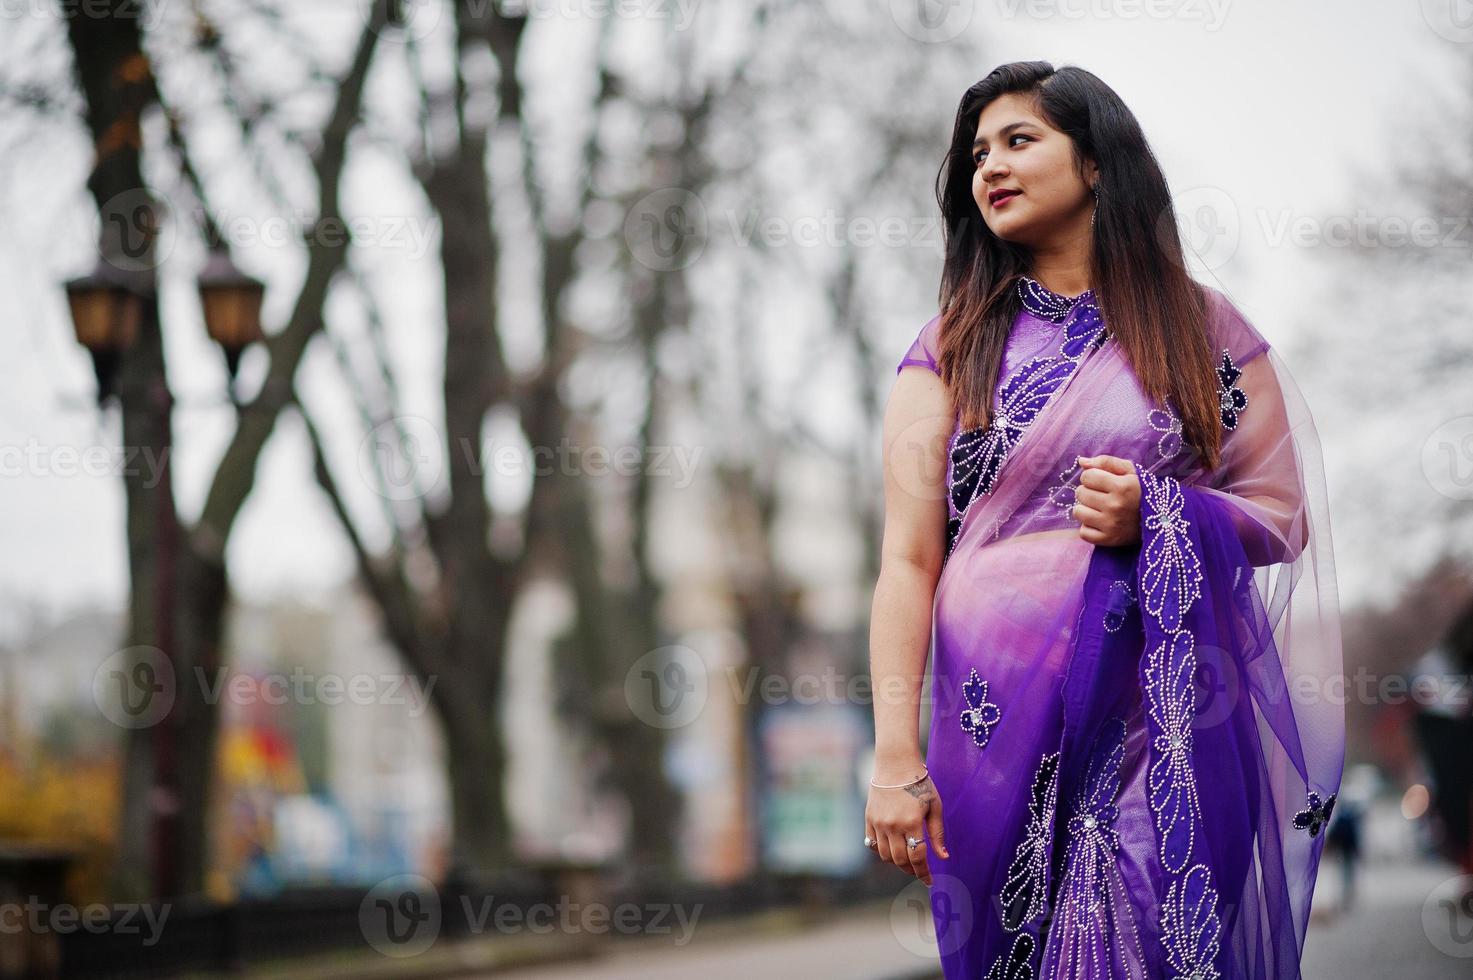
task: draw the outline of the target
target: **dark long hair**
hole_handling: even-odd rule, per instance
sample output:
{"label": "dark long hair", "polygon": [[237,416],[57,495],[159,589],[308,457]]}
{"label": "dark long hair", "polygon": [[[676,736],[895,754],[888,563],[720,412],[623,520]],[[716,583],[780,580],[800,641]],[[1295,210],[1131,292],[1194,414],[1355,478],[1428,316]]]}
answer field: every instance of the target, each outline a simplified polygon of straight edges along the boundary
{"label": "dark long hair", "polygon": [[1132,365],[1147,395],[1172,406],[1182,420],[1182,438],[1199,452],[1208,470],[1219,466],[1221,442],[1220,403],[1213,346],[1207,330],[1208,303],[1205,290],[1188,275],[1166,179],[1136,119],[1117,94],[1094,74],[1076,67],[1033,61],[1000,65],[964,93],[958,109],[951,144],[936,180],[946,252],[939,302],[941,313],[938,365],[964,429],[987,424],[1009,328],[1020,306],[1014,285],[1018,275],[1031,273],[1028,249],[997,237],[986,225],[971,192],[976,167],[971,149],[983,107],[1002,95],[1014,92],[1032,99],[1036,113],[1072,140],[1076,167],[1083,180],[1089,159],[1097,165],[1097,199],[1089,280],[1106,323]]}

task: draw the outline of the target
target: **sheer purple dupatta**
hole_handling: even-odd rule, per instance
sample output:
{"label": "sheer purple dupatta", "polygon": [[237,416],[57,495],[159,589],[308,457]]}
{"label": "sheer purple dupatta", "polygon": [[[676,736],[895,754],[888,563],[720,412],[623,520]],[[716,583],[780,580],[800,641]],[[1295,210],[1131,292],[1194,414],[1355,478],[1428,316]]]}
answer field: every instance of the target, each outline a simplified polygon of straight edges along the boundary
{"label": "sheer purple dupatta", "polygon": [[[1225,358],[1223,397],[1225,436],[1222,464],[1210,472],[1190,466],[1178,478],[1134,464],[1142,487],[1140,544],[1130,548],[1096,548],[1085,584],[1079,634],[1064,689],[1065,717],[1061,795],[1088,796],[1090,767],[1111,750],[1113,721],[1140,701],[1147,730],[1145,794],[1156,836],[1156,854],[1141,873],[1152,880],[1128,889],[1142,933],[1147,976],[1297,978],[1318,864],[1343,767],[1344,719],[1340,629],[1320,450],[1308,409],[1280,359],[1265,343],[1243,365]],[[1056,908],[1042,976],[1125,976],[1130,970],[1094,972],[1085,965],[1107,961],[1122,943],[1122,932],[1106,920],[1071,922],[1067,901],[1071,878],[1081,874],[1072,854],[1063,871],[1065,900]],[[1240,321],[1224,329],[1247,327],[1225,300],[1214,315]]]}

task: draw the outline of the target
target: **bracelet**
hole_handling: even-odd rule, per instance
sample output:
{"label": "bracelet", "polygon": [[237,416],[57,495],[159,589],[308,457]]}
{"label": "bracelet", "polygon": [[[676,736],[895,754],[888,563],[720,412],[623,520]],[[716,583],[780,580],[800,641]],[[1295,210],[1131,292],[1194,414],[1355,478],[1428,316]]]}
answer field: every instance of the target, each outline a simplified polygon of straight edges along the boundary
{"label": "bracelet", "polygon": [[915,784],[927,778],[929,774],[923,763],[923,774],[910,782],[892,785],[882,785],[874,782],[872,777],[870,784],[873,788],[892,789],[906,788]]}

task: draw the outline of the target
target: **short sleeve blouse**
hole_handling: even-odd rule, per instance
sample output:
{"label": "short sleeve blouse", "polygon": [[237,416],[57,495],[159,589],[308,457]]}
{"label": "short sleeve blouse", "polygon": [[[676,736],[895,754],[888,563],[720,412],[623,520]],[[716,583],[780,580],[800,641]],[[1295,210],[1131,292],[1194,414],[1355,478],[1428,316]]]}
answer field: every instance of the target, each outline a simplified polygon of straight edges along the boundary
{"label": "short sleeve blouse", "polygon": [[924,367],[939,375],[939,368],[937,364],[938,342],[941,316],[939,313],[924,325],[896,369],[897,375],[905,366],[914,365]]}

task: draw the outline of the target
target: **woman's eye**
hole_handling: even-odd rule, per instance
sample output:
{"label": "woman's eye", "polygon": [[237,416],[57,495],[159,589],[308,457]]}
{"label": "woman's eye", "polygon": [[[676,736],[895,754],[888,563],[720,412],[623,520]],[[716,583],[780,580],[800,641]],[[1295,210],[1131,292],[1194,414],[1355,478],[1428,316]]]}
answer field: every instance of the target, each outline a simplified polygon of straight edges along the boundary
{"label": "woman's eye", "polygon": [[[986,151],[978,151],[973,154],[974,165],[980,165],[983,159],[986,155]],[[1022,139],[1031,141],[1031,137],[1020,133],[1016,133],[1008,138],[1008,143],[1011,147],[1013,139]]]}

